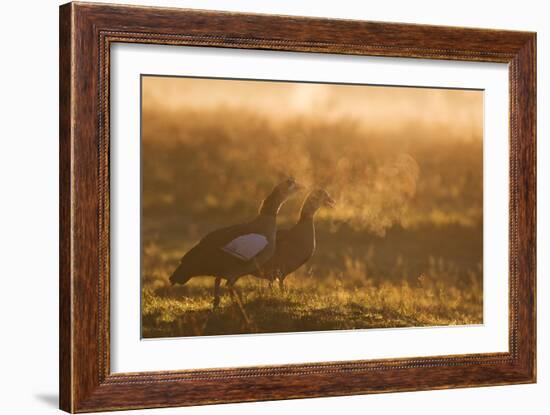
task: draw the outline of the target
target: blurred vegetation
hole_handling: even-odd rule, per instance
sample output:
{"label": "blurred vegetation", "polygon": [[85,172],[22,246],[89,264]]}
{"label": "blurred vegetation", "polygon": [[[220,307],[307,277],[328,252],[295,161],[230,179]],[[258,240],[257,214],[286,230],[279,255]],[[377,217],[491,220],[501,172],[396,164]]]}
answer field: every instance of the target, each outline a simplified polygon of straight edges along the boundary
{"label": "blurred vegetation", "polygon": [[[142,321],[144,337],[163,337],[247,332],[228,295],[224,296],[219,310],[211,312],[213,278],[195,278],[185,287],[170,287],[167,279],[183,254],[205,234],[220,227],[246,221],[254,217],[262,199],[281,178],[290,175],[309,186],[325,187],[338,202],[336,209],[320,211],[316,218],[317,251],[308,264],[286,280],[287,291],[270,290],[265,282],[248,276],[237,283],[243,294],[245,307],[259,332],[268,332],[482,323],[483,167],[482,138],[438,125],[416,125],[408,123],[388,134],[369,129],[356,118],[290,117],[274,119],[250,110],[225,107],[202,109],[165,107],[144,101],[142,128]],[[278,219],[279,226],[290,226],[297,218],[304,194],[285,203]]]}

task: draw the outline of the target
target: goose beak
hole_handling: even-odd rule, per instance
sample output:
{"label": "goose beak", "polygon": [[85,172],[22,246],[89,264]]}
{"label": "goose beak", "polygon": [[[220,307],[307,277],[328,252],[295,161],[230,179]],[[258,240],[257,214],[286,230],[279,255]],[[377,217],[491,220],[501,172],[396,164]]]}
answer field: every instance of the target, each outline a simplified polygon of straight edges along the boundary
{"label": "goose beak", "polygon": [[336,202],[333,198],[329,197],[327,198],[326,198],[324,202],[325,206],[332,209],[333,208],[336,206]]}

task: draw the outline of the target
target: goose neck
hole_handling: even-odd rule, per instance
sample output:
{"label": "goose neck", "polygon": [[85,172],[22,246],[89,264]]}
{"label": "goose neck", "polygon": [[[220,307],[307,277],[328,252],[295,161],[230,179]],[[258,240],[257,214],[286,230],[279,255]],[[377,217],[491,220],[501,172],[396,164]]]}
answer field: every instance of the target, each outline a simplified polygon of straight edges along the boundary
{"label": "goose neck", "polygon": [[271,216],[276,217],[283,203],[282,201],[281,201],[277,198],[272,195],[269,196],[269,197],[264,200],[260,209],[260,214],[262,215]]}
{"label": "goose neck", "polygon": [[306,211],[302,211],[300,215],[299,222],[313,222],[314,218],[316,212]]}

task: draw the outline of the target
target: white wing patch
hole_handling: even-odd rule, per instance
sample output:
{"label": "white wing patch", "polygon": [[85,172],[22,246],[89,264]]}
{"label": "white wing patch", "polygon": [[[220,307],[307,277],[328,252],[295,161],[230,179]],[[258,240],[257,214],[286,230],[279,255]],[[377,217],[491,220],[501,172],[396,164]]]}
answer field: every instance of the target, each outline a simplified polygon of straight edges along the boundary
{"label": "white wing patch", "polygon": [[254,233],[250,233],[238,237],[229,242],[228,244],[221,248],[225,252],[230,254],[242,260],[248,261],[255,256],[267,246],[268,242],[267,238],[263,235]]}

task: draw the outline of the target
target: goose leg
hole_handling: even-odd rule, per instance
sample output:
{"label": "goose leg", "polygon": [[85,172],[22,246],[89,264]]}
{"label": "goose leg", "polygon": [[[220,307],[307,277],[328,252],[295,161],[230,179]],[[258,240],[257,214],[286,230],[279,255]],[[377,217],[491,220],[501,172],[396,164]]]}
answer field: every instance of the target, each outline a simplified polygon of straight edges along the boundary
{"label": "goose leg", "polygon": [[284,291],[285,289],[284,283],[284,279],[283,277],[279,277],[279,285],[280,291]]}
{"label": "goose leg", "polygon": [[228,284],[229,289],[232,289],[234,294],[236,295],[237,299],[240,304],[240,306],[243,306],[243,309],[244,311],[244,307],[243,305],[244,303],[242,296],[239,290],[238,290],[234,287],[234,283],[232,284]]}
{"label": "goose leg", "polygon": [[233,300],[234,300],[238,307],[240,311],[242,317],[245,323],[246,327],[250,330],[252,326],[249,318],[244,308],[240,294],[234,287],[234,282],[230,283],[228,280],[228,289]]}
{"label": "goose leg", "polygon": [[216,277],[215,280],[214,289],[214,293],[213,308],[215,309],[219,306],[220,298],[220,289],[221,279],[220,277]]}

